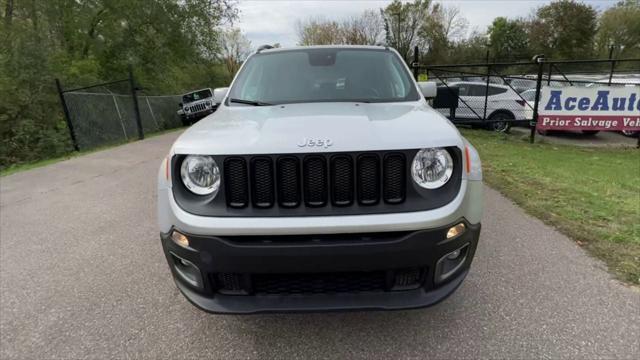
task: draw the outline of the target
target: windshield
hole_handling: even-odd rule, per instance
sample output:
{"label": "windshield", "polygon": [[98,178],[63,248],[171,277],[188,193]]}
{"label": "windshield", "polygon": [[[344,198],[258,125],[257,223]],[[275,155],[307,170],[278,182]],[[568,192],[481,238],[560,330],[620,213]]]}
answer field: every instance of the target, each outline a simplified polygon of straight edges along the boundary
{"label": "windshield", "polygon": [[184,104],[185,103],[189,103],[191,102],[200,100],[211,97],[211,91],[208,89],[204,89],[206,90],[202,90],[188,94],[183,95],[182,99]]}
{"label": "windshield", "polygon": [[419,99],[413,80],[399,57],[393,52],[382,49],[330,49],[304,49],[260,54],[256,54],[247,61],[230,91],[229,99],[233,103],[241,101],[248,102],[258,102],[262,104],[274,104],[316,102],[339,102],[343,101],[366,102],[381,102],[414,101]]}

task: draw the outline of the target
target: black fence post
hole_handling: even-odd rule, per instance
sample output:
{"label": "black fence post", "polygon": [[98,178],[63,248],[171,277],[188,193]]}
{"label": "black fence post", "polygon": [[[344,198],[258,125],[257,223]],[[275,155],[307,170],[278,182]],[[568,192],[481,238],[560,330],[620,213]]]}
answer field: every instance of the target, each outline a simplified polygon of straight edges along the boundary
{"label": "black fence post", "polygon": [[134,113],[136,121],[138,133],[138,137],[140,140],[144,139],[144,133],[142,125],[137,96],[137,89],[134,78],[132,68],[133,67],[129,66],[129,80],[133,102],[134,108]]}
{"label": "black fence post", "polygon": [[487,118],[487,114],[488,96],[490,80],[491,69],[491,65],[487,62],[486,69],[487,67],[486,81],[485,96],[484,109],[483,118],[483,122],[486,122]]}
{"label": "black fence post", "polygon": [[420,47],[416,46],[414,48],[414,56],[412,65],[414,78],[417,82],[418,81],[419,73],[419,48]]}
{"label": "black fence post", "polygon": [[544,57],[545,56],[542,55],[534,57],[534,61],[538,62],[538,71],[537,78],[535,99],[533,113],[533,120],[530,135],[530,143],[534,143],[538,117],[538,113],[540,98],[540,94],[542,86],[542,80],[544,69]]}
{"label": "black fence post", "polygon": [[55,79],[57,89],[60,99],[66,123],[68,127],[73,147],[75,151],[79,151],[79,146],[75,134],[72,122],[71,121],[68,108],[64,96],[64,92],[62,88],[61,84],[58,78]]}
{"label": "black fence post", "polygon": [[609,60],[611,60],[610,73],[609,79],[608,82],[608,86],[610,86],[611,85],[615,67],[615,61],[613,58],[614,51],[614,47],[612,44],[610,47],[609,56]]}

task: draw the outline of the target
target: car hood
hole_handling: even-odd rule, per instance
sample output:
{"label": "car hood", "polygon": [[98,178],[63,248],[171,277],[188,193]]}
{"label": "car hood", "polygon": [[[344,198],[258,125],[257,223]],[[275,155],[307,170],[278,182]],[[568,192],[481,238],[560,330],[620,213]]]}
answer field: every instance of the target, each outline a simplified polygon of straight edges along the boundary
{"label": "car hood", "polygon": [[173,152],[180,154],[211,154],[215,155],[329,152],[410,149],[428,147],[456,146],[462,148],[463,144],[461,136],[455,127],[439,113],[431,108],[424,102],[411,102],[409,103],[314,103],[267,106],[222,106],[213,114],[200,121],[184,132],[174,144]]}

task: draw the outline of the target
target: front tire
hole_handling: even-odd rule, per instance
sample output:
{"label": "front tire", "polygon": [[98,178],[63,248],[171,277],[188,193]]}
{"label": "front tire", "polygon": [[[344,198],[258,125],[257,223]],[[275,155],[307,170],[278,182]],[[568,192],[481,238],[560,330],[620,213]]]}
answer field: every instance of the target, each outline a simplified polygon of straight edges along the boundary
{"label": "front tire", "polygon": [[489,118],[492,122],[488,125],[488,129],[495,132],[508,133],[511,127],[511,121],[514,120],[513,116],[509,114],[505,113],[494,113]]}
{"label": "front tire", "polygon": [[622,130],[621,132],[624,136],[631,137],[637,137],[640,135],[640,131],[626,130]]}

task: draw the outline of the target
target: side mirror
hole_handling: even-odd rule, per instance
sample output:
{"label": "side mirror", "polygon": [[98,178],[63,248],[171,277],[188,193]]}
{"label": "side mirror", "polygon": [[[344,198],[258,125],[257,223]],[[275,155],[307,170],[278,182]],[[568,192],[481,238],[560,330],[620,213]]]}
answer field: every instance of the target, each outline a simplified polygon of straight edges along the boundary
{"label": "side mirror", "polygon": [[437,86],[436,82],[428,81],[426,82],[418,82],[418,85],[420,90],[422,94],[425,98],[430,99],[435,98],[437,94]]}
{"label": "side mirror", "polygon": [[181,102],[178,104],[179,108],[182,108],[183,107],[183,103]]}
{"label": "side mirror", "polygon": [[222,102],[226,96],[229,89],[228,87],[223,87],[225,88],[216,88],[214,91],[213,96],[214,102],[218,104],[222,103]]}

